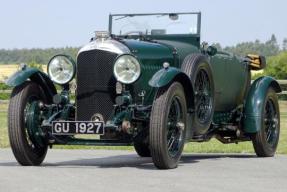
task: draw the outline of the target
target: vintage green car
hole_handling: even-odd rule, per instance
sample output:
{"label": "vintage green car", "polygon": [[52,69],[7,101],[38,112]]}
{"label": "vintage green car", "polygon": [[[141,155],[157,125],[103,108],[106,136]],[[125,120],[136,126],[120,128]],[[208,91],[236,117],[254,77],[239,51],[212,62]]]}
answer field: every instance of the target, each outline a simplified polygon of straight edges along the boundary
{"label": "vintage green car", "polygon": [[[251,70],[259,70],[265,68],[266,62],[263,56],[256,55],[236,56],[230,53],[220,51],[200,40],[201,12],[188,13],[128,14],[115,14],[109,16],[109,31],[98,31],[88,44],[80,49],[75,62],[70,56],[60,54],[53,57],[50,61],[47,68],[48,75],[34,68],[24,66],[7,80],[7,84],[14,87],[9,106],[8,125],[11,148],[18,162],[22,165],[40,165],[44,159],[49,145],[75,145],[120,146],[133,145],[140,157],[152,157],[155,166],[160,169],[177,168],[185,142],[203,142],[215,138],[224,143],[235,143],[252,140],[256,154],[260,157],[274,156],[278,144],[280,128],[280,118],[277,94],[281,89],[276,80],[269,76],[260,77],[251,83]],[[71,90],[75,90],[75,97],[71,94]]]}

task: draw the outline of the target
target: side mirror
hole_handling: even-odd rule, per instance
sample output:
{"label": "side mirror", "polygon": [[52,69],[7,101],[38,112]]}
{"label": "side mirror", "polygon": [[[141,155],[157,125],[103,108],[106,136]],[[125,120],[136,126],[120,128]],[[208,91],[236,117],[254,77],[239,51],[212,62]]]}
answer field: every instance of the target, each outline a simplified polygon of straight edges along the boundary
{"label": "side mirror", "polygon": [[206,51],[208,55],[213,56],[217,54],[217,48],[213,46],[209,46]]}

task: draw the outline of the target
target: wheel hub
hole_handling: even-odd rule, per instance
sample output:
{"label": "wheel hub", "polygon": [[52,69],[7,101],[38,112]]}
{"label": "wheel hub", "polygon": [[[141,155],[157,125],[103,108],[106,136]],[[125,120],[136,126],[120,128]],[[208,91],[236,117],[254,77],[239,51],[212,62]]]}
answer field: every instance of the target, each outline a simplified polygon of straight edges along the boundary
{"label": "wheel hub", "polygon": [[29,106],[28,105],[26,110],[25,117],[25,124],[27,129],[29,140],[30,138],[32,145],[31,143],[32,148],[34,145],[38,145],[42,147],[46,145],[45,144],[43,137],[45,135],[41,129],[40,127],[41,123],[41,113],[40,108],[39,101],[32,101]]}

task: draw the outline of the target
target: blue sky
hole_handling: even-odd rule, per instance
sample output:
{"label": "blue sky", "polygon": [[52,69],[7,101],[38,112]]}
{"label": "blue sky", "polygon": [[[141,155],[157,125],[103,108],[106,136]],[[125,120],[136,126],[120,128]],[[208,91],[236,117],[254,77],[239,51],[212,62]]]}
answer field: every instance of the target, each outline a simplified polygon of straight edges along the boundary
{"label": "blue sky", "polygon": [[82,1],[70,0],[2,0],[0,3],[0,48],[12,49],[15,48],[37,48],[72,46],[80,46],[87,43],[95,30],[106,30],[108,26],[108,13],[115,13],[178,12],[202,11],[202,40],[209,42],[209,43],[218,42],[224,45],[233,45],[239,42],[246,41],[251,41],[258,39],[265,42],[274,33],[278,39],[279,43],[287,36],[287,0],[240,0],[236,1],[228,0],[148,0],[141,1],[125,0],[106,0],[102,1],[90,0],[80,0]]}

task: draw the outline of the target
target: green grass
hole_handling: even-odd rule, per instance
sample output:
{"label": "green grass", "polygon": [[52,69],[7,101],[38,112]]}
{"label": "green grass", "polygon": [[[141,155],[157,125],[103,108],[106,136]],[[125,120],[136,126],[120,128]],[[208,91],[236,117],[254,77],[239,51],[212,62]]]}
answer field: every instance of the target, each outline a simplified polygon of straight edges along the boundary
{"label": "green grass", "polygon": [[[244,142],[237,144],[223,144],[216,140],[217,139],[212,139],[210,142],[196,143],[193,142],[186,145],[184,150],[185,152],[202,153],[253,153],[254,151],[251,142]],[[280,102],[281,118],[281,130],[280,139],[277,151],[277,153],[283,154],[287,154],[287,102]],[[7,109],[7,104],[0,104],[0,119],[0,148],[9,147],[8,135],[7,130],[7,113],[5,112]],[[54,148],[63,149],[108,149],[129,150],[133,150],[133,147],[105,147],[83,146],[69,146],[59,145]]]}
{"label": "green grass", "polygon": [[1,83],[0,81],[0,90],[8,90],[12,88],[10,87],[4,83]]}
{"label": "green grass", "polygon": [[[201,143],[188,143],[185,147],[185,152],[206,153],[253,153],[254,151],[252,144],[252,142],[242,142],[238,144],[223,144],[217,140],[215,139],[210,140],[212,141]],[[277,153],[282,154],[287,154],[287,126],[287,117],[285,116],[286,117],[281,116],[281,128],[280,139],[277,150]]]}
{"label": "green grass", "polygon": [[11,94],[9,93],[1,93],[0,91],[0,100],[8,100],[9,99]]}
{"label": "green grass", "polygon": [[[185,147],[185,152],[207,153],[253,153],[254,151],[252,144],[252,142],[242,142],[238,144],[223,144],[217,140],[215,139],[210,140],[212,141],[201,143],[188,143]],[[280,112],[281,116],[280,123],[281,127],[280,138],[277,150],[277,153],[283,154],[287,154],[287,102],[285,101],[280,101]]]}
{"label": "green grass", "polygon": [[[0,112],[0,148],[7,147],[9,146],[8,136],[7,127],[7,113],[4,112]],[[1,111],[1,107],[0,106],[0,111]]]}

